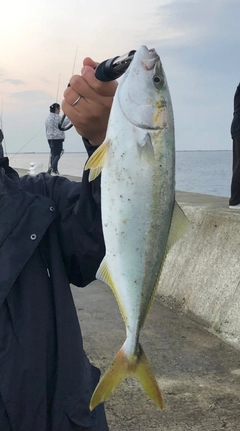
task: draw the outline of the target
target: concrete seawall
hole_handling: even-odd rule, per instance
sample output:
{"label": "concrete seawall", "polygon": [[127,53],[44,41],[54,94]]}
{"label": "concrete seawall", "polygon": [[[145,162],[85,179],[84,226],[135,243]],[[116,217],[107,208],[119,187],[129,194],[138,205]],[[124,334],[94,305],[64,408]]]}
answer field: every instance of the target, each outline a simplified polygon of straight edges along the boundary
{"label": "concrete seawall", "polygon": [[165,303],[172,307],[176,307],[189,314],[223,339],[240,349],[240,210],[228,210],[228,199],[213,196],[181,192],[177,192],[176,198],[193,225],[193,230],[175,244],[170,251],[166,260],[157,293]]}

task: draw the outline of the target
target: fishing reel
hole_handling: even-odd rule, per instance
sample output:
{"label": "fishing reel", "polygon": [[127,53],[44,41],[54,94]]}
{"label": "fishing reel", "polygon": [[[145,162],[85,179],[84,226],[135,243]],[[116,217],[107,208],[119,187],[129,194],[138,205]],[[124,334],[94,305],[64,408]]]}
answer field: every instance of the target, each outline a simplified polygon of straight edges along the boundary
{"label": "fishing reel", "polygon": [[[98,65],[95,69],[95,76],[99,81],[107,82],[115,80],[119,78],[126,71],[130,64],[135,54],[136,50],[133,50],[121,56],[117,56],[113,58],[105,60]],[[67,115],[64,114],[58,127],[60,130],[65,131],[69,130],[73,126],[70,122],[65,126],[62,125]]]}
{"label": "fishing reel", "polygon": [[136,51],[132,50],[126,54],[119,56],[106,60],[99,64],[95,70],[95,74],[96,78],[100,80],[105,82],[114,80],[119,78],[126,71],[130,64],[133,58]]}

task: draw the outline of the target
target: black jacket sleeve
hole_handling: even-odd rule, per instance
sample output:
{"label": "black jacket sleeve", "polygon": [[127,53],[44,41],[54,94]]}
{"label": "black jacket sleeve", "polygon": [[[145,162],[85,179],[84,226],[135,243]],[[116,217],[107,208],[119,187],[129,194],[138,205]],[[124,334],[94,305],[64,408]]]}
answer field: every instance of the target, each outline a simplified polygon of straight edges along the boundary
{"label": "black jacket sleeve", "polygon": [[0,128],[0,142],[2,142],[4,138],[4,136],[2,131]]}
{"label": "black jacket sleeve", "polygon": [[233,139],[240,136],[240,83],[239,83],[236,90],[234,97],[234,106],[233,119],[231,125],[231,133],[232,139]]}
{"label": "black jacket sleeve", "polygon": [[[62,177],[51,177],[50,175],[43,173],[34,177],[30,176],[25,176],[20,179],[21,188],[30,192],[44,195],[52,199],[55,203],[57,207],[59,215],[59,236],[61,244],[65,267],[68,275],[69,281],[77,286],[84,286],[94,280],[96,272],[105,253],[104,241],[102,232],[101,213],[100,182],[100,176],[90,183],[88,180],[89,171],[83,171],[82,182],[74,182]],[[86,141],[84,141],[89,157],[96,150]]]}

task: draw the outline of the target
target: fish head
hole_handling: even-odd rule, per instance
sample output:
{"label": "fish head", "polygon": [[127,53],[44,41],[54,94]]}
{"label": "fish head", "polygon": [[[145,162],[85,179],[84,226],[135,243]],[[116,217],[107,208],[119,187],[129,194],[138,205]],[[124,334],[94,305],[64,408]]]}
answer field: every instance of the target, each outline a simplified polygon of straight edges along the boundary
{"label": "fish head", "polygon": [[173,125],[173,119],[171,99],[166,78],[160,58],[155,49],[149,49],[145,46],[141,46],[136,52],[132,61],[128,69],[120,82],[117,94],[120,107],[126,118],[133,124],[138,127],[148,129],[164,129]]}

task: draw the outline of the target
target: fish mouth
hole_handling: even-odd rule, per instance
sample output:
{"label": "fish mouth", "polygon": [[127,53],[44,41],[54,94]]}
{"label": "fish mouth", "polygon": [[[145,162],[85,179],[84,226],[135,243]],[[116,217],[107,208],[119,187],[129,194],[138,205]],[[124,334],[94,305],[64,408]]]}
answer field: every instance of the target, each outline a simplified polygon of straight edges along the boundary
{"label": "fish mouth", "polygon": [[164,84],[164,76],[162,68],[162,66],[159,55],[157,53],[154,48],[148,50],[146,46],[146,50],[142,55],[141,62],[144,69],[148,71],[155,69],[156,72],[154,77],[153,78],[153,82],[156,87],[157,88]]}
{"label": "fish mouth", "polygon": [[143,56],[141,60],[142,62],[142,64],[145,70],[152,70],[155,66],[156,62],[160,60],[158,55],[154,48],[147,50],[147,52],[143,54]]}

